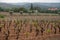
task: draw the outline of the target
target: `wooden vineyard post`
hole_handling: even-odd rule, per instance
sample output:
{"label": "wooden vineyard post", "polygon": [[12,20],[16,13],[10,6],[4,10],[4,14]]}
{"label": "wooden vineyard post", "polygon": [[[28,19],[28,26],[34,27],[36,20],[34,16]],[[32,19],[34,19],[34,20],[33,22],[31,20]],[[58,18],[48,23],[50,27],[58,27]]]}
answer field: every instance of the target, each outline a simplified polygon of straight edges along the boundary
{"label": "wooden vineyard post", "polygon": [[17,30],[16,35],[17,33],[17,38],[16,39],[18,40],[19,36],[19,31],[20,33],[19,26],[16,27],[18,27]]}
{"label": "wooden vineyard post", "polygon": [[44,29],[42,26],[41,28],[40,32],[41,30],[41,35],[43,35]]}
{"label": "wooden vineyard post", "polygon": [[32,31],[32,25],[30,25],[30,34]]}
{"label": "wooden vineyard post", "polygon": [[10,20],[9,23],[9,27],[10,27],[12,20]]}
{"label": "wooden vineyard post", "polygon": [[2,26],[3,28],[4,24],[0,24],[0,33],[2,30]]}
{"label": "wooden vineyard post", "polygon": [[56,34],[56,27],[52,27],[54,28],[54,34]]}
{"label": "wooden vineyard post", "polygon": [[6,36],[5,40],[10,40],[8,39],[9,37],[9,33],[10,35],[9,29],[7,29],[7,33],[5,33],[5,38]]}
{"label": "wooden vineyard post", "polygon": [[[0,33],[2,28],[0,24]],[[1,20],[0,23],[1,25]]]}
{"label": "wooden vineyard post", "polygon": [[39,33],[39,29],[36,28],[36,35],[37,37]]}
{"label": "wooden vineyard post", "polygon": [[59,33],[60,35],[60,25],[58,25]]}
{"label": "wooden vineyard post", "polygon": [[0,27],[0,33],[2,28],[3,27]]}

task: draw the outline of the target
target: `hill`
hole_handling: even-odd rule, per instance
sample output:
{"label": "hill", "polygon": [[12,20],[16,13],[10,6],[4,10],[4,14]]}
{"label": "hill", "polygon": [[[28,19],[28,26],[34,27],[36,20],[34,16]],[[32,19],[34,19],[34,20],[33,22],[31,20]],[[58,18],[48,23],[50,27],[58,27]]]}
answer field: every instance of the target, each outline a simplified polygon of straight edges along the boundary
{"label": "hill", "polygon": [[[30,8],[31,3],[0,3],[0,7],[9,8],[17,7],[21,7]],[[60,8],[60,3],[32,3],[34,7],[37,6],[41,8],[50,8],[51,7]]]}

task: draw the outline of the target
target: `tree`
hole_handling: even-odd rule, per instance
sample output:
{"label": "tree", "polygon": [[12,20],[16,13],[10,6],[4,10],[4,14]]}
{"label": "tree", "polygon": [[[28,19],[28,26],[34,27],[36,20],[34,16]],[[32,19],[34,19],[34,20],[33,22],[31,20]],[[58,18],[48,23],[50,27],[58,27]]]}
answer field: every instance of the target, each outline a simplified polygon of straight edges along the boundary
{"label": "tree", "polygon": [[3,10],[6,12],[9,12],[10,10],[11,9],[7,8]]}
{"label": "tree", "polygon": [[27,9],[23,7],[20,7],[18,10],[20,11],[27,12]]}
{"label": "tree", "polygon": [[0,11],[3,11],[3,9],[4,8],[0,7]]}
{"label": "tree", "polygon": [[13,14],[13,11],[9,11],[9,13],[12,17]]}
{"label": "tree", "polygon": [[11,10],[15,12],[19,12],[19,8],[12,8]]}
{"label": "tree", "polygon": [[60,15],[60,12],[57,13]]}
{"label": "tree", "polygon": [[23,11],[20,11],[21,16],[23,13]]}
{"label": "tree", "polygon": [[31,2],[30,10],[33,10],[33,4]]}

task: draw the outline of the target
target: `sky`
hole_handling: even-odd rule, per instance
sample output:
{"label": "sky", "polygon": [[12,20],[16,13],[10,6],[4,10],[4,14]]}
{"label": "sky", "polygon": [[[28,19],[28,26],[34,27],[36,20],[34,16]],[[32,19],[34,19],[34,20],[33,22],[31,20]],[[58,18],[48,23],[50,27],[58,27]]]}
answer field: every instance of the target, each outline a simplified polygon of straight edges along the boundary
{"label": "sky", "polygon": [[47,3],[58,3],[59,2],[60,4],[60,0],[0,0],[0,2],[9,3],[16,3],[27,2],[31,2],[29,3],[36,2]]}

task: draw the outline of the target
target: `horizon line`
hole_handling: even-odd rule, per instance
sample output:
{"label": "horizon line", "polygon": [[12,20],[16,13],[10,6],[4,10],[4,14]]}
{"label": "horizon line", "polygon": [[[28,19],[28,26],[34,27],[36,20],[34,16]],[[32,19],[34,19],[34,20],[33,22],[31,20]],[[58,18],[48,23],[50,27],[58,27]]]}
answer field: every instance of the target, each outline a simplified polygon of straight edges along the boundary
{"label": "horizon line", "polygon": [[[60,3],[60,2],[12,2],[15,3]],[[1,3],[10,3],[8,2],[0,2]]]}

